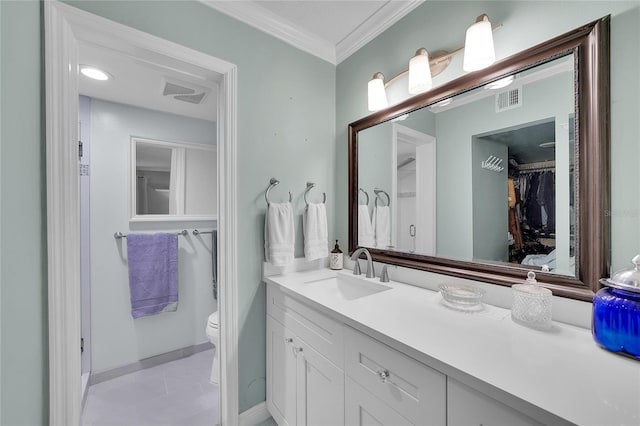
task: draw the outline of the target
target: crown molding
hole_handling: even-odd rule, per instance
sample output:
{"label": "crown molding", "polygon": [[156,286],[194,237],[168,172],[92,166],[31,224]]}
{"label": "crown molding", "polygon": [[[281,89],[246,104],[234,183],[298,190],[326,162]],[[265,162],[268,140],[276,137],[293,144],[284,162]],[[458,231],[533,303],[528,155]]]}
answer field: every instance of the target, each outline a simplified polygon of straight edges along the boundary
{"label": "crown molding", "polygon": [[218,11],[253,27],[285,42],[299,49],[335,65],[336,59],[335,46],[331,43],[299,27],[266,9],[250,1],[231,1],[199,0],[204,4]]}
{"label": "crown molding", "polygon": [[253,27],[285,42],[299,49],[335,65],[341,62],[409,13],[422,4],[424,0],[394,1],[388,1],[369,18],[335,46],[330,42],[304,29],[251,1],[235,1],[199,0],[204,4],[218,11]]}
{"label": "crown molding", "polygon": [[424,0],[411,0],[409,1],[389,1],[359,26],[351,33],[336,45],[336,62],[339,63],[343,61],[398,21],[422,4]]}

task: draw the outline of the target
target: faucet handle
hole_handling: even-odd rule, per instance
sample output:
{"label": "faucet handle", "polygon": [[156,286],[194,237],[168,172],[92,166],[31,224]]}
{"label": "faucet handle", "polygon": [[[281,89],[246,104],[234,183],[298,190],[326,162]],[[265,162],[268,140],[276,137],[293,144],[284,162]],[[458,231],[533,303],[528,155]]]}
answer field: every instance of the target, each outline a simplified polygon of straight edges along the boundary
{"label": "faucet handle", "polygon": [[380,281],[386,283],[390,281],[388,273],[388,269],[386,263],[383,267],[380,277]]}

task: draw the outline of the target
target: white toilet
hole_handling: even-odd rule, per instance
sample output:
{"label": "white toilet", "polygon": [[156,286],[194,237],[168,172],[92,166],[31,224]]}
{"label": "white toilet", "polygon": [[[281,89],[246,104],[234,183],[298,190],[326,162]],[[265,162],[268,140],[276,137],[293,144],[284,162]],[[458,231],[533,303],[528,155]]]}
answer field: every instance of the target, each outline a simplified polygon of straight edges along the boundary
{"label": "white toilet", "polygon": [[217,360],[218,345],[219,333],[219,315],[218,310],[209,316],[206,328],[206,334],[210,342],[215,346],[215,350],[214,354],[210,378],[210,382],[215,384],[219,384],[219,368]]}

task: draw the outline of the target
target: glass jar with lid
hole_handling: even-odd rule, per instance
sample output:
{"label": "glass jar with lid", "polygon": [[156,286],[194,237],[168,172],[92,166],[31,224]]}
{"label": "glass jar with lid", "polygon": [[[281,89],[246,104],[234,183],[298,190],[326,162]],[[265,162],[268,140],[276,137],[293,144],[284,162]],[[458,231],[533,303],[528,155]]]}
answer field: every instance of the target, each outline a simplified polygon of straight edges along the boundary
{"label": "glass jar with lid", "polygon": [[600,283],[605,287],[598,291],[593,301],[592,333],[596,342],[605,349],[640,359],[640,254],[632,259],[633,268],[617,272],[610,279],[601,279]]}

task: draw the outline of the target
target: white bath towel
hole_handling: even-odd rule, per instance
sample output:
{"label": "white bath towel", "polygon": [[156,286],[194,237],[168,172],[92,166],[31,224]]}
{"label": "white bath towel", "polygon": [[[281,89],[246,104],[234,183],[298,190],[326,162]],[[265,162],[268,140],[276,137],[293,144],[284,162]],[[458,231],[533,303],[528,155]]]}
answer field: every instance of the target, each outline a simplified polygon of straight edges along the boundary
{"label": "white bath towel", "polygon": [[371,218],[369,214],[369,210],[367,205],[358,205],[358,246],[367,247],[375,247],[374,234],[374,230],[372,226]]}
{"label": "white bath towel", "polygon": [[376,206],[374,213],[372,226],[373,226],[375,237],[375,244],[377,248],[386,249],[391,245],[391,214],[389,206]]}
{"label": "white bath towel", "polygon": [[294,218],[292,205],[288,202],[284,203],[272,203],[269,204],[265,218],[265,229],[264,233],[265,243],[265,260],[276,266],[283,266],[293,262],[294,256],[295,233],[294,226]]}
{"label": "white bath towel", "polygon": [[323,258],[328,257],[328,241],[327,218],[325,203],[309,203],[303,216],[303,225],[304,251],[306,260],[310,261]]}

